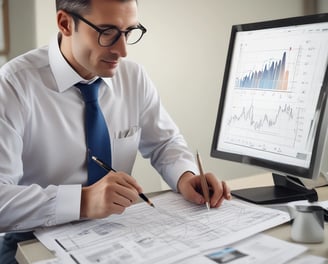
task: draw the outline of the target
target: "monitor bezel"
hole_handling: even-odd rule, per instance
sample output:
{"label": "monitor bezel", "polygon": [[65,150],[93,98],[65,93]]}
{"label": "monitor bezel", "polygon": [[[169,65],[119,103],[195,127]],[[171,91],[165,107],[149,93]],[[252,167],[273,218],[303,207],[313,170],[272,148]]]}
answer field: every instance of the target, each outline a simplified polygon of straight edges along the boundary
{"label": "monitor bezel", "polygon": [[328,110],[326,106],[327,100],[328,83],[327,68],[324,77],[320,93],[319,101],[321,109],[320,114],[318,119],[318,123],[313,146],[311,159],[309,168],[305,168],[272,161],[251,156],[218,150],[217,147],[225,103],[227,93],[231,62],[233,56],[234,44],[237,32],[244,31],[257,30],[309,24],[325,22],[328,22],[328,13],[319,14],[264,21],[244,24],[234,25],[232,26],[225,67],[220,97],[211,150],[211,157],[255,166],[269,170],[287,176],[292,176],[310,179],[315,179],[319,176],[323,152],[326,142],[326,137],[328,122]]}

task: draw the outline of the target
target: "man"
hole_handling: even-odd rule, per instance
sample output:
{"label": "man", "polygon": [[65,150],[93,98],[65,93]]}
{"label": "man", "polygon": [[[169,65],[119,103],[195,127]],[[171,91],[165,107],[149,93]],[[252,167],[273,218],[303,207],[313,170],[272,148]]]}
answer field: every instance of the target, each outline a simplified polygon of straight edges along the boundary
{"label": "man", "polygon": [[[127,44],[133,44],[139,41],[146,30],[139,22],[137,14],[137,2],[133,0],[57,0],[57,21],[59,32],[58,37],[51,42],[49,46],[31,51],[7,63],[0,71],[0,133],[0,232],[17,231],[28,231],[41,226],[51,226],[81,219],[93,219],[106,217],[112,214],[119,214],[136,201],[143,188],[130,175],[138,148],[144,158],[150,158],[152,164],[173,190],[181,193],[185,199],[200,204],[206,203],[200,191],[200,179],[194,159],[178,129],[162,106],[154,86],[142,68],[137,64],[124,59],[127,55]],[[111,151],[111,165],[116,171],[111,171],[94,183],[88,184],[89,151],[87,143],[84,122],[85,102],[77,83],[90,83],[100,78],[98,101],[109,131],[110,144],[103,146]],[[219,182],[213,174],[207,172],[206,177],[212,192],[210,203],[210,207],[219,207],[224,199],[230,199],[230,191],[224,182]],[[31,234],[18,235],[14,233],[6,236],[3,252],[23,239],[30,238]]]}

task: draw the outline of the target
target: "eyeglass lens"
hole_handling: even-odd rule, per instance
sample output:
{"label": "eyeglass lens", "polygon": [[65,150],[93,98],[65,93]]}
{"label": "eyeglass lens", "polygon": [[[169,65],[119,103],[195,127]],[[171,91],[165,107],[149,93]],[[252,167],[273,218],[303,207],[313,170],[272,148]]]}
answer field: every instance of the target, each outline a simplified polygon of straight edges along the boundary
{"label": "eyeglass lens", "polygon": [[125,31],[127,32],[122,32],[118,29],[114,28],[110,28],[102,32],[99,37],[99,44],[102,46],[109,46],[114,44],[120,37],[122,33],[125,35],[127,45],[128,44],[134,44],[140,40],[143,34],[143,31],[139,28],[135,28]]}

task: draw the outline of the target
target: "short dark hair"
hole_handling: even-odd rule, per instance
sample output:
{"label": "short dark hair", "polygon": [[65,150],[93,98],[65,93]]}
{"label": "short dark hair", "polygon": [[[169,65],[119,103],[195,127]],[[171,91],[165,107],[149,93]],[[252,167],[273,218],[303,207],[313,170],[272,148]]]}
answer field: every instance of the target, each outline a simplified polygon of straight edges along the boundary
{"label": "short dark hair", "polygon": [[91,2],[91,0],[56,0],[56,11],[63,10],[67,12],[72,12],[80,14],[87,12],[90,8]]}
{"label": "short dark hair", "polygon": [[[90,12],[92,0],[56,0],[56,11],[63,10],[69,13],[73,13],[81,15],[86,14]],[[77,31],[79,20],[75,17],[73,17],[73,18],[75,25],[75,31]],[[115,1],[123,2],[136,1],[137,5],[138,4],[138,0],[117,0]]]}
{"label": "short dark hair", "polygon": [[[67,12],[76,13],[81,15],[87,13],[89,10],[90,12],[91,4],[92,0],[56,0],[56,11],[63,10]],[[116,0],[121,2],[136,1],[138,4],[137,0]]]}

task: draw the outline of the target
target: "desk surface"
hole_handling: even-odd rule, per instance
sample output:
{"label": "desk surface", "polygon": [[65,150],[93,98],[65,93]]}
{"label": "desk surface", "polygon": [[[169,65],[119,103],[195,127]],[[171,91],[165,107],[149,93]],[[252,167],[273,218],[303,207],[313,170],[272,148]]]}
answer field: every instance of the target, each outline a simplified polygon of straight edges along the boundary
{"label": "desk surface", "polygon": [[[267,186],[273,185],[273,181],[270,174],[262,174],[245,178],[235,179],[237,180],[228,181],[229,185],[231,189],[246,188],[256,187],[260,185],[269,185]],[[315,244],[301,244],[309,248],[308,253],[314,255],[320,256],[328,258],[328,224],[326,221],[324,230],[325,234],[325,239],[323,243]],[[263,233],[289,242],[293,242],[290,236],[290,232],[291,228],[290,223],[286,223],[286,224],[275,227],[264,232]],[[319,201],[323,201],[328,200],[328,186],[316,188],[319,197]]]}
{"label": "desk surface", "polygon": [[[19,243],[17,252],[16,257],[19,264],[29,264],[36,261],[42,260],[49,259],[53,256],[41,243],[36,240],[24,241],[26,242]],[[227,181],[229,185],[232,190],[236,189],[268,185],[273,185],[271,174],[261,174],[255,176],[231,180]],[[327,244],[328,236],[328,223],[325,223],[325,240],[323,243],[315,244],[303,244],[309,249],[308,253],[313,255],[322,256],[328,259],[328,248]],[[292,242],[290,235],[290,224],[289,223],[270,229],[262,233],[264,233],[280,239],[287,241]],[[319,200],[328,200],[328,187],[321,187],[317,189]]]}

